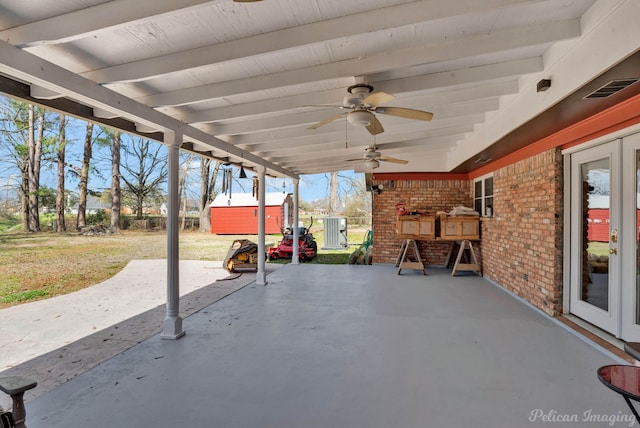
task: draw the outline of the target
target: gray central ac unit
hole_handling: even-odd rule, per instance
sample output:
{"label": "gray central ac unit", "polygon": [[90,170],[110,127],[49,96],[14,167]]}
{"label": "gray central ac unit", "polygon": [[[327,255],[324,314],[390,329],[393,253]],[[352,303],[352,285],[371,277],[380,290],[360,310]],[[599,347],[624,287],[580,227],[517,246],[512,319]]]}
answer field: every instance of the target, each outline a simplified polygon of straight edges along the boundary
{"label": "gray central ac unit", "polygon": [[347,237],[347,218],[343,217],[324,217],[324,245],[321,249],[343,249],[348,246]]}

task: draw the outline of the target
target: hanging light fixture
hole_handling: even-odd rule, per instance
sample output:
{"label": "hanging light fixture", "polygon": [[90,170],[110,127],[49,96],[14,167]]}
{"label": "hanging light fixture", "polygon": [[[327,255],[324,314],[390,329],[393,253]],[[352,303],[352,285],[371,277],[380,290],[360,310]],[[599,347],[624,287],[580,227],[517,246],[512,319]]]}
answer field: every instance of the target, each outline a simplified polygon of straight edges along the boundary
{"label": "hanging light fixture", "polygon": [[379,161],[375,159],[369,159],[364,162],[365,166],[369,169],[375,169],[379,167]]}
{"label": "hanging light fixture", "polygon": [[363,127],[367,127],[372,123],[374,115],[370,112],[365,110],[356,110],[348,113],[347,118],[348,122],[353,125]]}

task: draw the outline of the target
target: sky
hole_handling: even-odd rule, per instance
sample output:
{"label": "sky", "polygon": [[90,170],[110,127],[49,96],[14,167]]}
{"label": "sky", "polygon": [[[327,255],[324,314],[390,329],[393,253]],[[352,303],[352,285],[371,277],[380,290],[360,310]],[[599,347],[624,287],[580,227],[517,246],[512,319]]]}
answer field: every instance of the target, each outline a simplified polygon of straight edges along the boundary
{"label": "sky", "polygon": [[[301,199],[307,202],[311,202],[329,197],[329,187],[330,173],[324,173],[322,174],[308,174],[300,176],[299,189],[299,195]],[[286,178],[269,178],[267,184],[267,191],[284,191],[288,193],[293,193],[293,180]],[[339,188],[344,189],[349,188],[349,180],[358,179],[364,184],[364,173],[356,173],[353,171],[340,171],[338,175],[339,184]],[[255,175],[252,173],[248,173],[249,176]]]}
{"label": "sky", "polygon": [[[329,197],[329,189],[330,173],[320,174],[300,175],[299,194],[301,199],[307,202],[311,202]],[[91,164],[95,170],[90,177],[89,188],[98,191],[110,188],[110,149],[95,147]],[[66,161],[71,164],[79,166],[83,148],[83,141],[86,122],[79,120],[72,120],[67,129],[67,140],[72,141],[67,147]],[[0,190],[8,191],[19,182],[20,173],[12,162],[5,162],[0,164]],[[267,178],[267,191],[284,191],[288,193],[293,193],[293,181],[288,178]],[[346,190],[351,188],[349,182],[355,178],[364,184],[364,174],[351,171],[340,171],[339,176],[339,194],[344,194]],[[45,163],[41,175],[41,185],[56,189],[56,176],[55,167],[50,163]],[[193,162],[189,180],[192,194],[199,191],[199,163]],[[236,179],[233,186],[233,191],[240,191],[251,192],[252,182],[247,180]],[[69,174],[67,175],[65,186],[70,191],[77,192],[79,181]],[[247,171],[248,177],[252,177],[256,174],[252,171]],[[234,177],[238,178],[238,169],[234,169]]]}

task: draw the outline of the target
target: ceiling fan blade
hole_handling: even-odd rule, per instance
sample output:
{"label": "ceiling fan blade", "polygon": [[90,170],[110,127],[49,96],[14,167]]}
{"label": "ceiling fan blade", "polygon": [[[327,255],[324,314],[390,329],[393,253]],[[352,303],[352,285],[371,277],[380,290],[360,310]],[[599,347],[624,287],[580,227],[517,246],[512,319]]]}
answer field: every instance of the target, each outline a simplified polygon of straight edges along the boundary
{"label": "ceiling fan blade", "polygon": [[367,159],[359,158],[355,158],[357,159],[349,159],[345,161],[347,162],[363,162]]}
{"label": "ceiling fan blade", "polygon": [[368,104],[372,106],[372,107],[376,107],[382,103],[385,103],[394,100],[396,97],[393,95],[380,91],[369,95],[362,100],[361,104]]}
{"label": "ceiling fan blade", "polygon": [[373,119],[370,125],[365,128],[368,130],[371,135],[376,135],[381,133],[385,131],[382,125],[379,121],[374,115]]}
{"label": "ceiling fan blade", "polygon": [[379,107],[375,112],[394,116],[418,120],[429,121],[433,118],[433,113],[428,112],[414,109],[398,107],[383,107]]}
{"label": "ceiling fan blade", "polygon": [[391,157],[387,156],[381,156],[375,159],[381,161],[396,163],[401,164],[408,164],[408,161]]}
{"label": "ceiling fan blade", "polygon": [[307,128],[308,129],[316,129],[322,126],[340,118],[345,116],[349,113],[347,112],[332,116],[321,121]]}

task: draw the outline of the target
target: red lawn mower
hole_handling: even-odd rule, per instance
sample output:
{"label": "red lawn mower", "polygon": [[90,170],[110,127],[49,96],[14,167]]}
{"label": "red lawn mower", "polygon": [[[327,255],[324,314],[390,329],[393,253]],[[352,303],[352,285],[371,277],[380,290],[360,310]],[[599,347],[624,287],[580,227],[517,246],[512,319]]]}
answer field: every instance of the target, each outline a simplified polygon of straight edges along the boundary
{"label": "red lawn mower", "polygon": [[[313,236],[309,231],[313,223],[313,218],[311,218],[311,223],[308,228],[303,227],[299,227],[299,238],[298,242],[299,250],[299,261],[307,261],[313,259],[317,253],[317,244]],[[293,230],[290,226],[282,231],[283,238],[277,246],[269,249],[268,256],[270,260],[283,259],[291,259],[293,252]]]}

